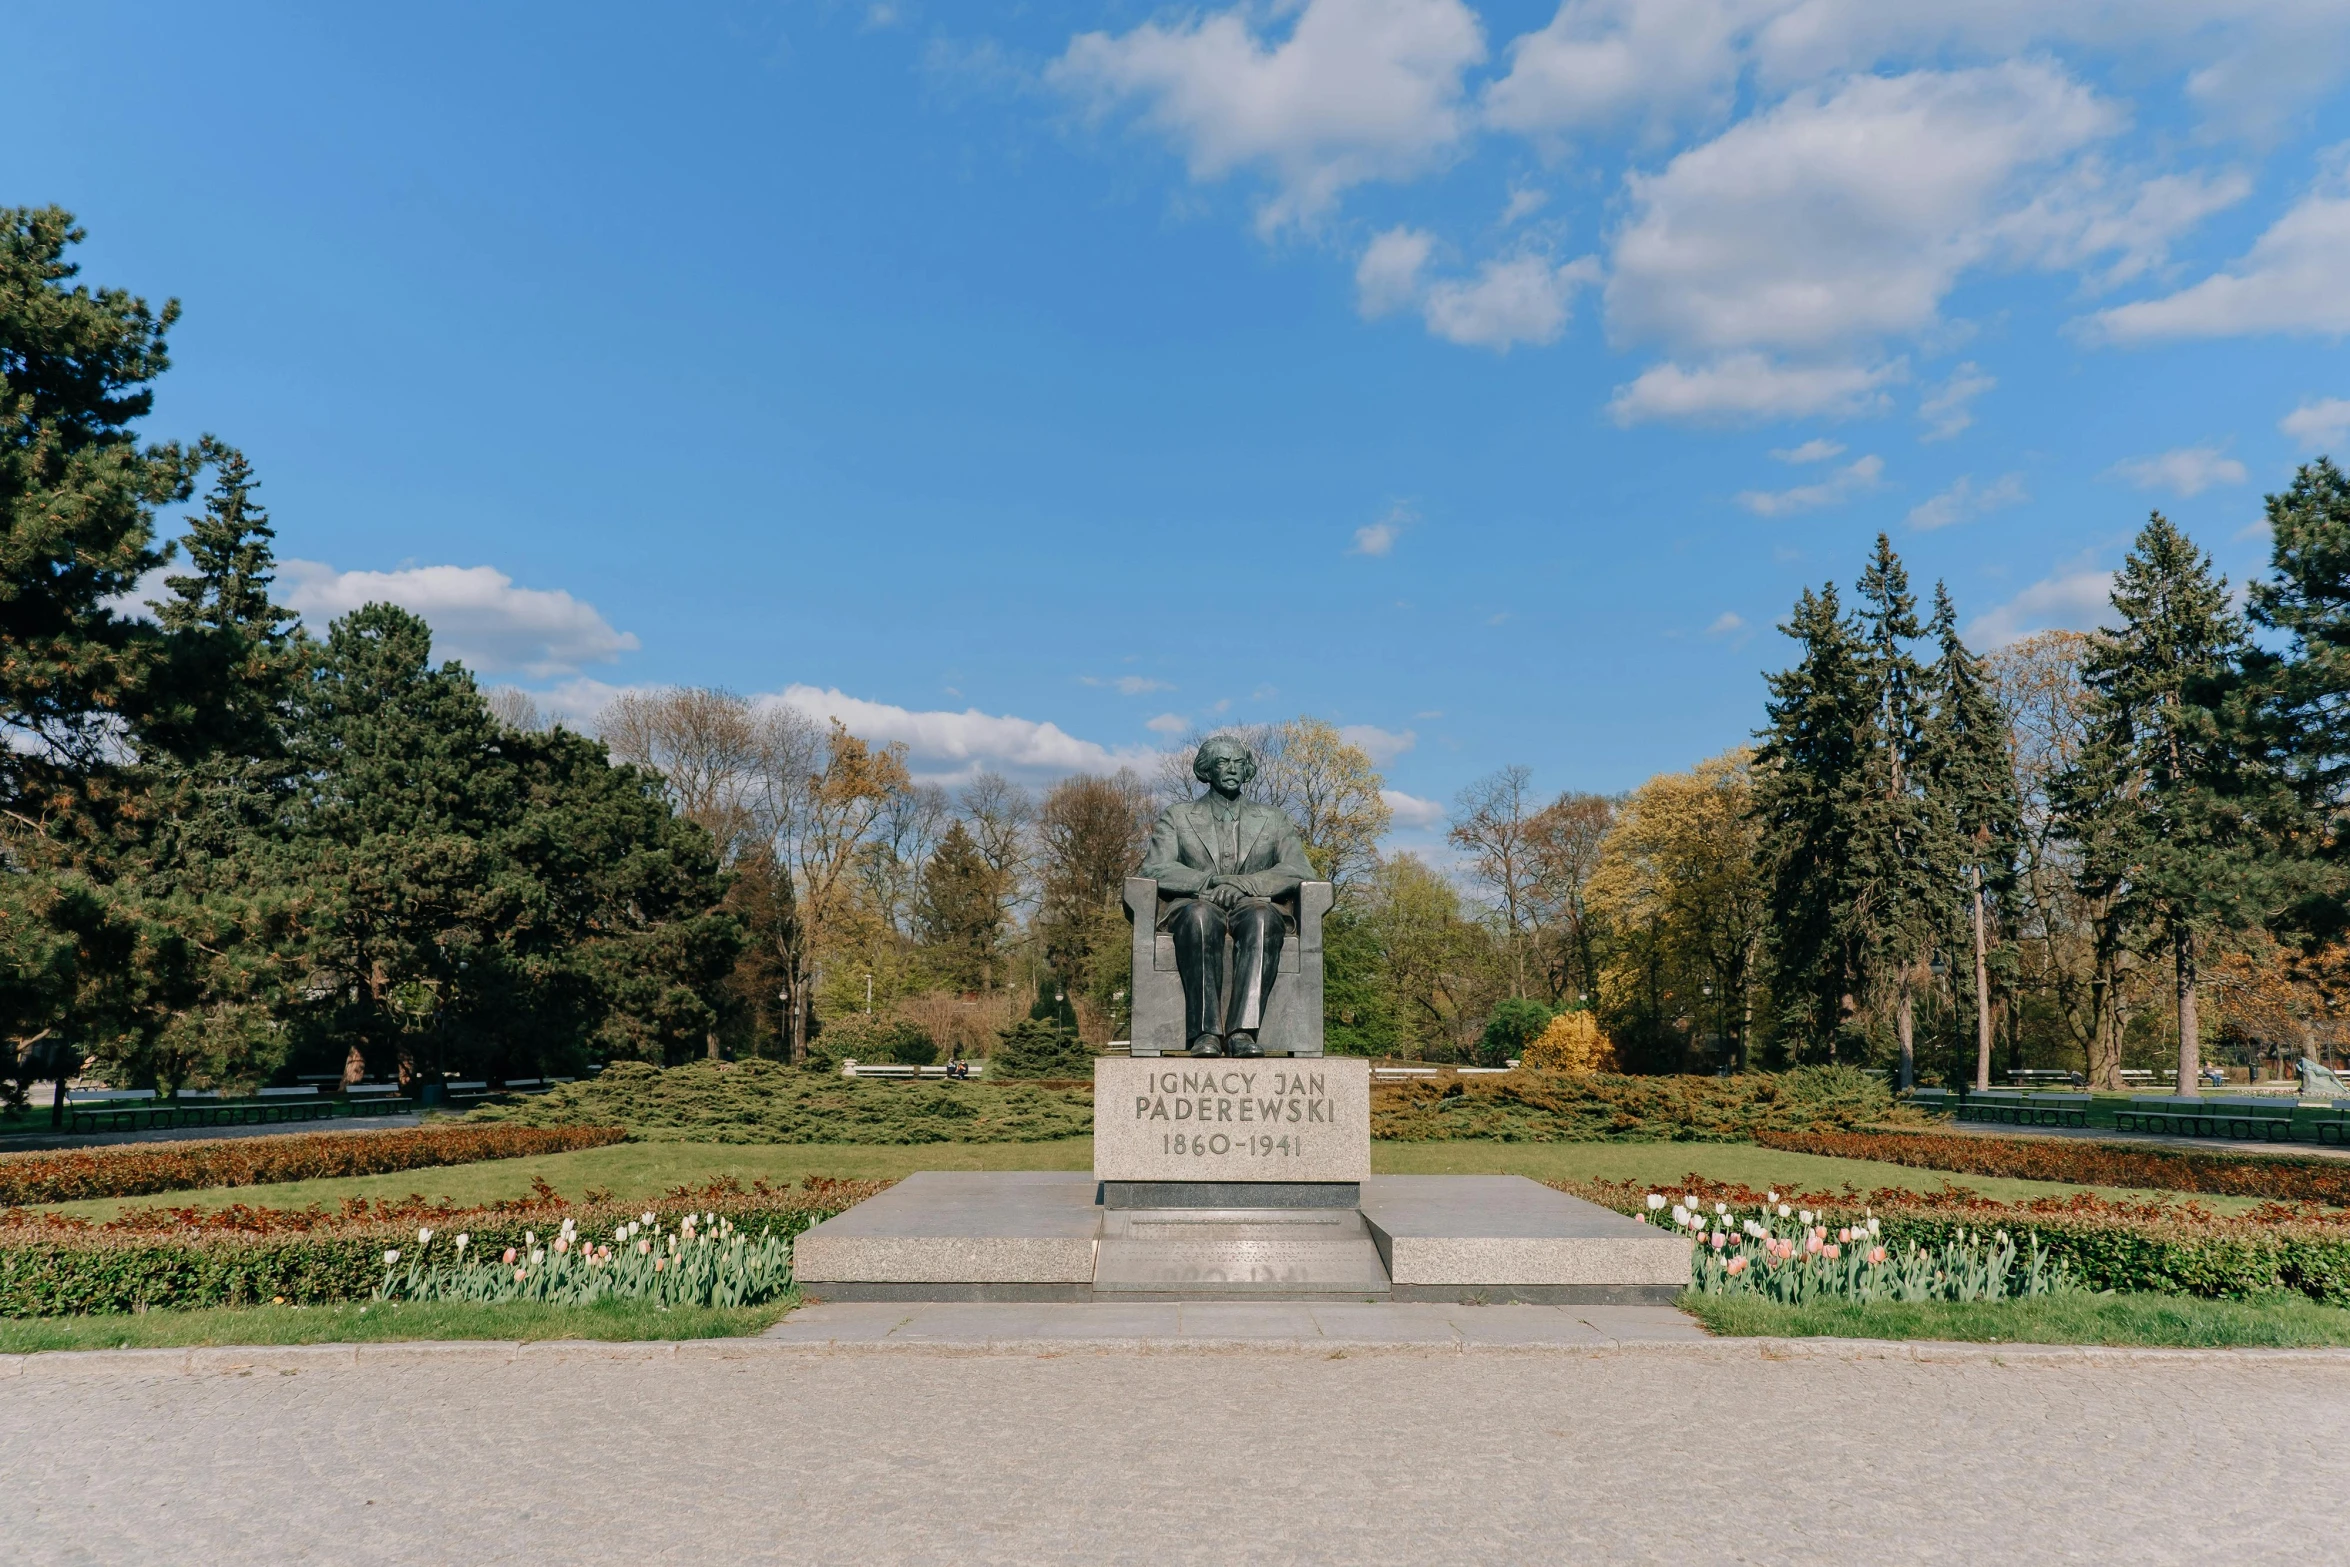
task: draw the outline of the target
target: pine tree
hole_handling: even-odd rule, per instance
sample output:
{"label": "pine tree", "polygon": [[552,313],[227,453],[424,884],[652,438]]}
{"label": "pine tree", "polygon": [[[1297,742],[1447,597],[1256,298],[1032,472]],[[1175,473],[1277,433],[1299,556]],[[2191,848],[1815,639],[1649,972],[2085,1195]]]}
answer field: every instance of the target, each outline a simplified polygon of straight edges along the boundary
{"label": "pine tree", "polygon": [[2192,1094],[2199,1071],[2198,955],[2202,938],[2265,889],[2255,830],[2268,769],[2246,746],[2232,704],[2247,635],[2207,557],[2159,513],[2154,513],[2116,576],[2111,598],[2122,626],[2092,636],[2083,676],[2091,691],[2089,734],[2073,773],[2060,783],[2059,798],[2068,834],[2081,849],[2083,891],[2110,907],[2113,929],[2100,943],[2100,977],[2108,990],[2099,1015],[2107,1041],[2093,1066],[2099,1086],[2118,1087],[2120,1019],[2114,995],[2121,947],[2128,940],[2166,945],[2174,959],[2179,1027],[2179,1092]]}
{"label": "pine tree", "polygon": [[1928,629],[1939,655],[1925,673],[1928,708],[1923,748],[1934,864],[1964,867],[1967,935],[1973,952],[1977,1053],[1974,1087],[1988,1088],[1992,1034],[1986,901],[2012,887],[2021,831],[2021,809],[2010,750],[2010,729],[1979,660],[1963,645],[1947,588],[1937,582],[1934,613]]}
{"label": "pine tree", "polygon": [[2272,539],[2272,578],[2251,586],[2250,615],[2257,624],[2285,634],[2289,642],[2281,657],[2255,647],[2246,652],[2246,700],[2262,749],[2278,763],[2295,788],[2293,819],[2270,830],[2280,847],[2278,901],[2297,893],[2286,925],[2319,944],[2338,939],[2350,925],[2350,841],[2334,826],[2350,788],[2350,476],[2323,457],[2300,468],[2288,490],[2265,498]]}
{"label": "pine tree", "polygon": [[1800,645],[1795,667],[1769,677],[1768,721],[1755,762],[1755,806],[1769,882],[1771,992],[1779,1007],[1781,1026],[1803,1052],[1817,1051],[1832,1060],[1861,976],[1848,909],[1846,871],[1852,800],[1861,785],[1861,742],[1870,718],[1860,650],[1831,582],[1815,593],[1806,588],[1782,631]]}

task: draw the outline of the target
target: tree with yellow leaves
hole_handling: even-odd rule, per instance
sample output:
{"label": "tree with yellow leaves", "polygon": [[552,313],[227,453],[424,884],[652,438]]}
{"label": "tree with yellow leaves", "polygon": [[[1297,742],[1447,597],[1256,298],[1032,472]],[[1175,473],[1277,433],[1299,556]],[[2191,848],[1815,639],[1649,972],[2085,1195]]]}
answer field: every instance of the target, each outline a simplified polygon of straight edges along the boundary
{"label": "tree with yellow leaves", "polygon": [[1588,1010],[1575,1009],[1557,1015],[1527,1048],[1521,1064],[1527,1069],[1575,1073],[1616,1070],[1617,1063],[1613,1046]]}

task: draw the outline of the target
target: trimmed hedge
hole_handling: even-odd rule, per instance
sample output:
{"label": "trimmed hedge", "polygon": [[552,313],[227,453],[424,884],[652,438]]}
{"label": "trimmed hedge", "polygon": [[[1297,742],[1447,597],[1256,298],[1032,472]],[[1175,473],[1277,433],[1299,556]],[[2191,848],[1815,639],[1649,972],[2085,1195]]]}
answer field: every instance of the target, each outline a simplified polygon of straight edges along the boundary
{"label": "trimmed hedge", "polygon": [[601,1234],[649,1210],[671,1220],[686,1211],[717,1213],[753,1235],[770,1231],[788,1238],[884,1188],[889,1182],[817,1181],[797,1190],[726,1182],[693,1194],[680,1189],[659,1200],[634,1204],[529,1201],[479,1209],[383,1205],[358,1217],[242,1209],[243,1229],[222,1224],[166,1230],[140,1225],[94,1225],[19,1210],[0,1217],[0,1317],[38,1317],[152,1309],[250,1305],[280,1299],[293,1305],[370,1300],[386,1274],[385,1251],[416,1248],[419,1227],[431,1227],[440,1245],[462,1230],[470,1236],[469,1255],[482,1256],[525,1245],[527,1231],[545,1242],[568,1216],[587,1234]]}
{"label": "trimmed hedge", "polygon": [[[1849,1188],[1839,1193],[1779,1193],[1780,1202],[1819,1213],[1819,1222],[1837,1227],[1878,1217],[1887,1245],[1937,1247],[1961,1236],[2004,1230],[2019,1241],[2030,1233],[2088,1289],[2237,1299],[2290,1291],[2330,1305],[2350,1305],[2350,1216],[2270,1203],[2242,1217],[2221,1217],[2196,1204],[2109,1202],[2090,1193],[2018,1203],[1997,1203],[1957,1187],[1928,1195],[1889,1188],[1862,1195]],[[1735,1213],[1763,1206],[1768,1194],[1740,1184],[1712,1181],[1693,1175],[1664,1187],[1622,1182],[1550,1181],[1548,1185],[1637,1217],[1650,1217],[1645,1198],[1652,1189],[1729,1205]]]}
{"label": "trimmed hedge", "polygon": [[521,1103],[471,1111],[465,1123],[528,1126],[621,1124],[640,1137],[725,1143],[924,1144],[938,1142],[1031,1142],[1089,1135],[1092,1130],[1091,1083],[1055,1085],[933,1079],[914,1081],[856,1080],[806,1073],[765,1059],[734,1062],[699,1062],[666,1069],[639,1062],[615,1062],[594,1079],[560,1087]]}
{"label": "trimmed hedge", "polygon": [[1779,1074],[1751,1073],[1727,1078],[1515,1071],[1503,1075],[1380,1085],[1373,1090],[1372,1136],[1387,1141],[1478,1139],[1535,1142],[1640,1141],[1744,1142],[1762,1131],[1843,1128],[1882,1120],[1894,1112],[1891,1097],[1882,1080],[1849,1068],[1811,1067]]}
{"label": "trimmed hedge", "polygon": [[447,1124],[392,1130],[314,1133],[279,1136],[106,1147],[0,1155],[0,1207],[374,1174],[579,1150],[623,1141],[626,1129],[609,1125],[548,1129]]}
{"label": "trimmed hedge", "polygon": [[2051,1138],[1991,1137],[1931,1133],[1762,1130],[1755,1142],[1774,1149],[1964,1173],[2107,1186],[2255,1197],[2350,1206],[2350,1161],[2132,1146]]}

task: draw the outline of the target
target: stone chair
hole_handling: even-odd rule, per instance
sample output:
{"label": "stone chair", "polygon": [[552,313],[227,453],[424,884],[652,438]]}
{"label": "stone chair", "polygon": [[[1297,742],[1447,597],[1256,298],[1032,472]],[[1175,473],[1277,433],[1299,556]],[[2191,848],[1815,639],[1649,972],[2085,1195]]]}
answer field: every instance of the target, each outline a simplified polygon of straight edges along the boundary
{"label": "stone chair", "polygon": [[[1332,884],[1326,881],[1302,882],[1295,903],[1282,902],[1295,927],[1283,942],[1277,976],[1257,1038],[1266,1056],[1319,1056],[1323,1054],[1324,986],[1322,924],[1335,896]],[[1157,929],[1162,906],[1156,879],[1130,876],[1124,881],[1124,903],[1132,924],[1131,1047],[1135,1057],[1185,1054],[1184,1000],[1172,936]]]}

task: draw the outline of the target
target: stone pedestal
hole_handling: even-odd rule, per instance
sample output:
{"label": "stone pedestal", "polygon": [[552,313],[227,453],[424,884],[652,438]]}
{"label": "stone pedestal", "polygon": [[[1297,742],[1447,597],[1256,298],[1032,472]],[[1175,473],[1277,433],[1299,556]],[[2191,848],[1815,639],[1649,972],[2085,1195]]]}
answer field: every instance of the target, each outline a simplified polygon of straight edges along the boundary
{"label": "stone pedestal", "polygon": [[1369,1174],[1369,1063],[1349,1058],[1225,1059],[1102,1057],[1095,1062],[1094,1174],[1100,1182],[1217,1184],[1246,1186],[1358,1183]]}

